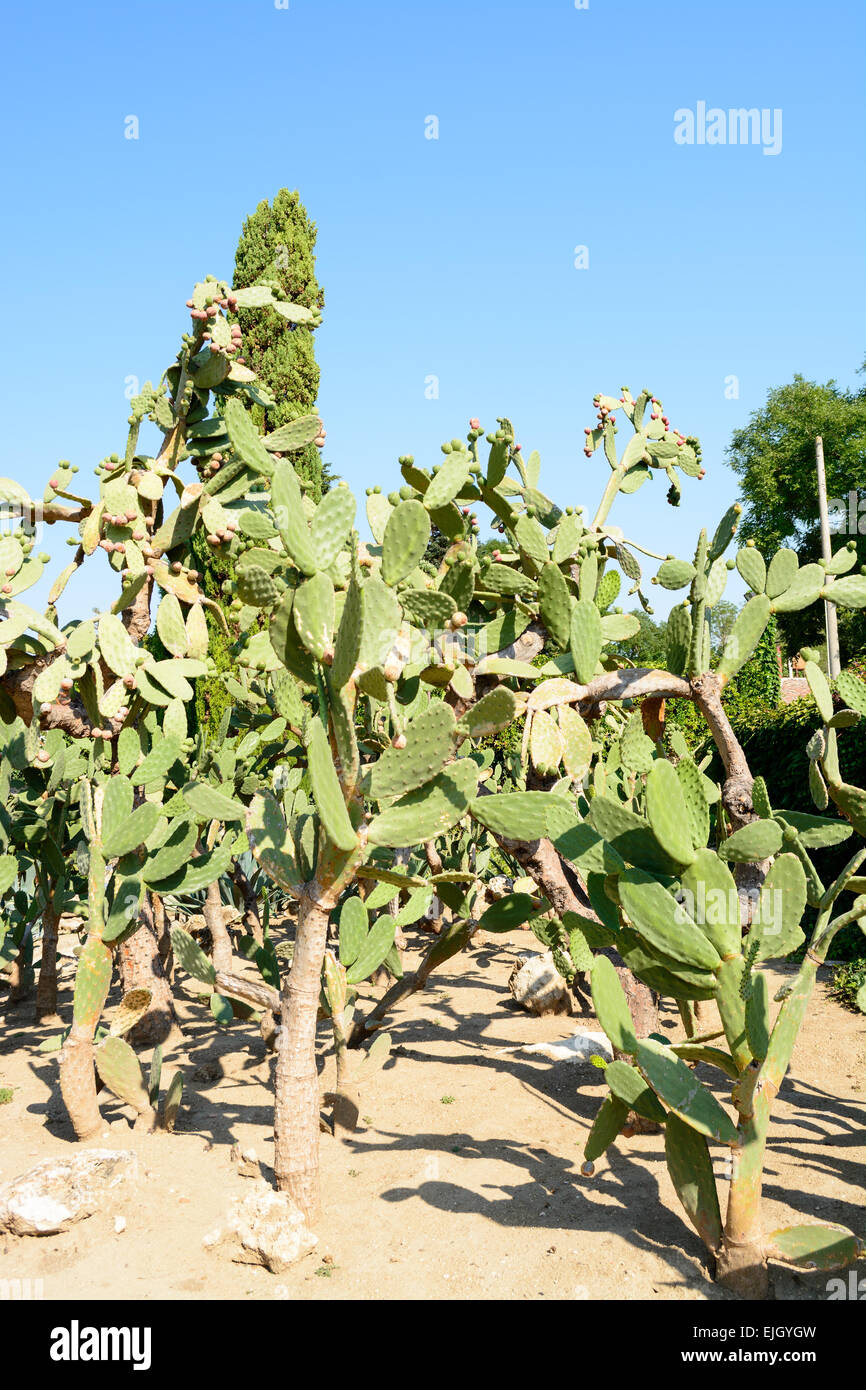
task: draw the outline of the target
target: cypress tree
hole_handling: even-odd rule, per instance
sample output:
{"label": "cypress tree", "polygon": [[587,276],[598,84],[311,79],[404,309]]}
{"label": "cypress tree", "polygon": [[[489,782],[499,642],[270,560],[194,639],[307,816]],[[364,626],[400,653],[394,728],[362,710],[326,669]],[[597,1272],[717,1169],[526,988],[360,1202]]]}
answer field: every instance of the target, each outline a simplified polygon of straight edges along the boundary
{"label": "cypress tree", "polygon": [[[316,278],[314,250],[317,232],[296,191],[281,189],[270,204],[264,199],[245,222],[237,249],[233,285],[237,288],[265,282],[280,286],[292,302],[320,312],[324,305],[324,293]],[[265,415],[260,407],[252,407],[261,427],[270,432],[315,409],[320,375],[314,352],[313,330],[303,325],[289,325],[272,309],[261,311],[240,311],[239,319],[243,334],[243,358],[273,394],[277,405]],[[309,494],[317,503],[328,487],[329,475],[316,446],[310,445],[292,456],[292,463],[301,478],[311,484]]]}
{"label": "cypress tree", "polygon": [[[245,288],[262,282],[281,288],[292,302],[320,312],[324,305],[324,293],[316,278],[314,253],[317,231],[297,193],[284,188],[277,193],[272,204],[264,199],[244,222],[236,253],[233,288]],[[268,433],[297,418],[314,412],[319,386],[319,368],[315,358],[313,330],[305,325],[289,325],[274,309],[240,311],[237,316],[243,332],[243,359],[275,397],[275,405],[266,410],[252,404],[250,408],[259,428]],[[222,583],[235,575],[232,559],[209,548],[198,533],[194,545],[205,594],[223,605]],[[291,455],[291,461],[315,502],[328,490],[332,474],[315,444]],[[218,678],[197,681],[196,715],[199,726],[214,732],[230,699]],[[211,613],[206,616],[211,636],[211,654],[220,673],[231,668],[230,648],[237,634],[232,615],[225,613],[233,636],[227,637]]]}

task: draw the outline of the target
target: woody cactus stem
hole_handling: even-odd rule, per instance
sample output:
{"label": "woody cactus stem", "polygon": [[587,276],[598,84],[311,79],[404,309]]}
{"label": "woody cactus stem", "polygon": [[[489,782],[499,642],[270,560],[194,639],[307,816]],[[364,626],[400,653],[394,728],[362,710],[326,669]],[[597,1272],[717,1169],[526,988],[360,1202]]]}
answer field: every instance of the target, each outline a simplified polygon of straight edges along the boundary
{"label": "woody cactus stem", "polygon": [[118,953],[122,985],[124,994],[134,989],[145,988],[151,992],[151,1005],[137,1024],[129,1031],[128,1038],[133,1045],[143,1047],[171,1044],[181,1041],[182,1033],[174,1006],[170,983],[160,948],[154,900],[147,893],[142,904],[138,929],[120,945]]}
{"label": "woody cactus stem", "polygon": [[42,954],[36,994],[36,1016],[38,1022],[57,1015],[57,956],[59,915],[52,892],[42,916]]}
{"label": "woody cactus stem", "polygon": [[231,939],[224,920],[221,895],[218,880],[208,886],[202,913],[212,941],[212,957],[215,969],[222,972],[231,973],[233,968],[233,955]]}
{"label": "woody cactus stem", "polygon": [[63,1100],[78,1139],[87,1139],[99,1130],[101,1120],[97,1099],[93,1051],[94,1034],[109,991],[112,966],[111,951],[103,944],[105,860],[97,845],[91,841],[88,884],[89,932],[76,974],[73,1022],[60,1057],[60,1083]]}
{"label": "woody cactus stem", "polygon": [[275,1087],[275,1172],[278,1190],[287,1192],[309,1222],[315,1221],[320,1213],[319,1154],[319,1089],[315,1045],[322,965],[327,942],[328,910],[305,893],[300,902],[297,932],[292,967],[285,978],[281,993],[281,1027],[278,1035]]}
{"label": "woody cactus stem", "polygon": [[739,1113],[738,1142],[731,1152],[731,1179],[723,1240],[716,1259],[717,1281],[741,1297],[749,1299],[766,1299],[769,1289],[769,1279],[761,1214],[762,1179],[771,1097],[766,1093],[753,1096],[753,1113],[746,1115]]}

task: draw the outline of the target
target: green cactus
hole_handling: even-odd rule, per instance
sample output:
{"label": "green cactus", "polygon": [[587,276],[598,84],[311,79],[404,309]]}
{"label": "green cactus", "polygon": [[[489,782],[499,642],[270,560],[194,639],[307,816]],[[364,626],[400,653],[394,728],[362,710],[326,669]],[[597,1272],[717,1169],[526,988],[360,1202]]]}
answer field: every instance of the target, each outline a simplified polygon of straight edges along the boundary
{"label": "green cactus", "polygon": [[415,499],[409,499],[400,503],[392,512],[387,522],[382,543],[382,577],[386,583],[393,586],[405,579],[416,569],[425,552],[431,533],[430,517],[424,506]]}

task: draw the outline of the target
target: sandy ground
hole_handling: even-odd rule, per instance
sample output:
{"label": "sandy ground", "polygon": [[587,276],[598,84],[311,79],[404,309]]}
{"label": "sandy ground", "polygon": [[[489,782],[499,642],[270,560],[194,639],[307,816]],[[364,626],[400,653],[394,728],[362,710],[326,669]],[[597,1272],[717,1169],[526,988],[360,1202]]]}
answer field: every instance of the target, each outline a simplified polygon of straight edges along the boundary
{"label": "sandy ground", "polygon": [[[515,1007],[506,984],[518,950],[535,947],[527,932],[486,939],[456,959],[392,1017],[392,1058],[364,1085],[360,1128],[347,1142],[322,1134],[321,1153],[325,1214],[317,1226],[318,1248],[281,1276],[231,1260],[227,1247],[205,1249],[202,1237],[225,1223],[227,1205],[250,1190],[229,1156],[233,1142],[256,1148],[265,1177],[272,1178],[271,1062],[255,1029],[238,1023],[220,1033],[200,1000],[181,991],[187,1056],[165,1061],[168,1071],[179,1061],[187,1077],[184,1103],[175,1135],[132,1132],[132,1111],[103,1092],[106,1129],[93,1143],[101,1147],[134,1149],[141,1157],[142,1180],[119,1204],[127,1226],[116,1234],[112,1213],[97,1214],[56,1237],[0,1238],[0,1278],[42,1278],[45,1298],[171,1299],[727,1299],[708,1277],[702,1245],[680,1210],[666,1172],[662,1136],[636,1136],[607,1151],[591,1180],[580,1176],[583,1143],[605,1089],[602,1073],[589,1064],[558,1063],[500,1048],[568,1036],[577,1026],[597,1029],[595,1019],[534,1018]],[[765,1175],[766,1228],[812,1219],[839,1221],[866,1236],[863,1207],[866,1023],[826,997],[826,969],[777,1104]],[[0,1107],[0,1183],[74,1146],[57,1086],[57,1055],[37,1052],[37,1043],[57,1029],[37,1029],[28,1021],[32,1004],[6,1010],[0,1044],[0,1086],[13,1087],[13,1101]],[[775,1270],[777,1299],[826,1299],[826,1277]],[[71,962],[65,962],[60,1007],[64,1019],[71,1014]],[[333,1080],[333,1061],[322,1026],[323,1092]],[[682,1034],[673,1006],[663,1016],[672,1038]],[[704,1079],[722,1082],[721,1074],[702,1068]],[[721,1174],[726,1151],[718,1149],[717,1173]],[[770,972],[773,993],[782,972]]]}

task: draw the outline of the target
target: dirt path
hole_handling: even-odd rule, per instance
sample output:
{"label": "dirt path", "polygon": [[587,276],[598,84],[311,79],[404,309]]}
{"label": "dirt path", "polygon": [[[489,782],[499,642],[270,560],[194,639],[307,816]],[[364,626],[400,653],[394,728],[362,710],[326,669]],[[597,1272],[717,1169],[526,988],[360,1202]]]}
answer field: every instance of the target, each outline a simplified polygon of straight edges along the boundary
{"label": "dirt path", "polygon": [[[273,1150],[269,1060],[256,1031],[239,1024],[218,1034],[206,1008],[190,994],[181,1007],[187,1032],[186,1091],[177,1134],[148,1136],[132,1132],[130,1110],[111,1098],[103,1103],[106,1126],[96,1145],[137,1150],[146,1179],[121,1207],[127,1226],[118,1234],[109,1215],[95,1215],[61,1236],[0,1241],[0,1278],[42,1278],[45,1298],[135,1298],[692,1299],[726,1298],[706,1274],[702,1245],[681,1214],[666,1173],[661,1136],[637,1136],[608,1151],[592,1181],[580,1177],[581,1148],[605,1088],[601,1072],[588,1064],[561,1063],[500,1049],[527,1042],[564,1038],[578,1026],[597,1029],[594,1019],[536,1018],[515,1009],[506,985],[517,951],[533,939],[518,931],[463,954],[393,1017],[393,1057],[365,1086],[360,1129],[348,1143],[321,1136],[325,1215],[317,1228],[319,1248],[282,1276],[231,1261],[225,1249],[206,1250],[202,1238],[223,1223],[228,1202],[250,1190],[229,1159],[232,1143],[255,1147],[268,1179]],[[766,1220],[776,1225],[813,1218],[839,1221],[866,1236],[863,1208],[866,1024],[825,997],[823,982],[779,1099],[766,1170]],[[28,1004],[6,1012],[0,1049],[0,1086],[14,1087],[13,1101],[0,1107],[0,1182],[45,1158],[71,1152],[71,1132],[58,1095],[56,1054],[40,1054],[36,1044],[53,1030],[28,1027]],[[776,1272],[776,1296],[788,1299],[824,1299],[826,1277]],[[67,960],[62,978],[61,1015],[71,1012],[71,967]],[[678,1014],[670,1008],[663,1018],[672,1037],[681,1036]],[[327,1057],[322,1088],[333,1081],[333,1062]],[[771,971],[773,993],[782,976]]]}

